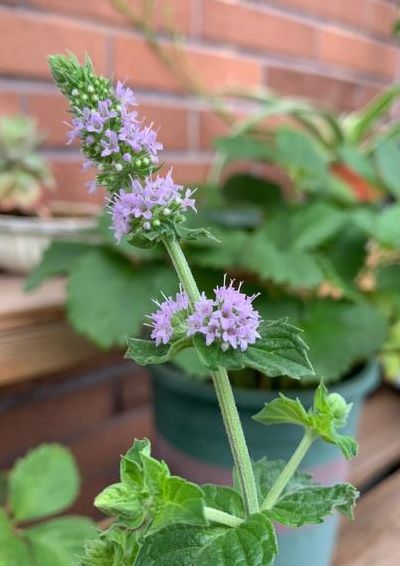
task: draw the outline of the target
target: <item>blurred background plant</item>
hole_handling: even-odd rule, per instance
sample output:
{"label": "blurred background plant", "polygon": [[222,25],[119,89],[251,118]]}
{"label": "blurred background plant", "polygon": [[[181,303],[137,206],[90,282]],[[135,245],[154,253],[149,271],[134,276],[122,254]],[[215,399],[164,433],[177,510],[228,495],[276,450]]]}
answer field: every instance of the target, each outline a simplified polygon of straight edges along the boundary
{"label": "blurred background plant", "polygon": [[[224,245],[220,247],[208,241],[187,245],[187,253],[204,288],[209,291],[224,275],[245,281],[247,291],[262,290],[256,307],[269,319],[288,315],[293,323],[304,329],[317,376],[333,382],[345,378],[379,352],[391,376],[397,376],[399,359],[396,332],[400,308],[397,290],[400,242],[399,166],[397,141],[398,127],[385,122],[388,111],[398,96],[400,89],[397,84],[356,113],[340,116],[295,99],[280,98],[266,93],[245,93],[258,101],[259,107],[254,115],[235,122],[229,135],[215,140],[216,151],[207,186],[199,187],[200,210],[192,220],[193,226],[207,224]],[[62,273],[69,274],[68,313],[74,327],[104,349],[122,345],[126,334],[141,334],[143,317],[152,298],[158,296],[160,288],[167,294],[176,290],[162,251],[156,248],[138,253],[126,245],[116,246],[107,225],[107,214],[100,221],[101,242],[95,245],[58,242],[49,249],[40,268],[28,279],[27,288],[32,289],[47,277]],[[233,378],[237,385],[262,388],[286,386],[286,379],[272,382],[252,372],[238,372]],[[187,372],[202,374],[192,355],[185,352],[178,361]],[[258,167],[258,172],[232,173],[244,162],[247,169]],[[102,284],[93,292],[93,272]],[[266,119],[278,116],[280,125],[270,125]]]}
{"label": "blurred background plant", "polygon": [[41,199],[44,189],[54,188],[55,182],[53,176],[45,159],[38,151],[39,146],[43,139],[37,128],[36,122],[30,117],[21,115],[0,118],[0,211],[4,213],[29,215],[39,215],[43,206]]}
{"label": "blurred background plant", "polygon": [[75,516],[54,517],[72,505],[78,495],[80,479],[78,470],[72,454],[63,446],[56,444],[39,445],[16,462],[10,473],[0,473],[0,565],[5,566],[51,566],[57,564],[73,566],[78,556],[83,554],[84,542],[96,537],[95,524],[87,518]]}

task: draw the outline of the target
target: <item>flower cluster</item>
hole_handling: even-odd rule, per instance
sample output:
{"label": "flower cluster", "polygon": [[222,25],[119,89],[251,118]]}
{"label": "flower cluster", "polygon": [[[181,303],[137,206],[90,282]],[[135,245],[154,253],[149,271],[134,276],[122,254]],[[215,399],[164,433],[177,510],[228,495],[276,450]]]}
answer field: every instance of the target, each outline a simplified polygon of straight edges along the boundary
{"label": "flower cluster", "polygon": [[192,197],[193,191],[187,189],[183,194],[183,186],[174,183],[172,177],[172,170],[170,170],[166,177],[157,176],[154,180],[148,177],[143,186],[139,181],[131,180],[131,193],[121,190],[111,203],[112,222],[115,235],[118,241],[126,234],[140,230],[149,231],[153,229],[160,229],[165,222],[179,222],[183,220],[182,213],[189,208],[195,209],[195,201]]}
{"label": "flower cluster", "polygon": [[96,75],[89,57],[82,64],[73,56],[54,55],[50,57],[50,67],[56,83],[69,100],[73,116],[68,144],[79,138],[85,160],[83,165],[85,169],[92,167],[97,169],[96,179],[88,182],[89,190],[94,191],[98,185],[104,186],[108,193],[109,208],[112,215],[112,224],[118,241],[125,234],[132,233],[131,243],[144,246],[143,240],[154,242],[164,233],[177,234],[176,225],[184,220],[183,212],[190,208],[196,210],[192,191],[174,183],[170,172],[164,177],[154,175],[158,167],[158,154],[163,148],[152,125],[146,125],[138,116],[137,105],[133,91],[119,80],[114,88],[110,80]]}
{"label": "flower cluster", "polygon": [[240,286],[236,290],[232,280],[228,286],[224,285],[214,290],[215,300],[207,299],[203,293],[201,298],[195,305],[194,313],[188,317],[188,336],[200,332],[205,336],[206,344],[209,345],[215,342],[219,342],[224,352],[230,347],[244,351],[259,338],[258,328],[261,321],[260,315],[253,307],[252,303],[257,295],[248,296],[240,291]]}
{"label": "flower cluster", "polygon": [[[76,138],[80,138],[83,146],[83,152],[88,158],[85,163],[85,167],[93,165],[97,166],[107,174],[117,176],[122,172],[126,176],[144,168],[146,170],[152,165],[158,162],[158,152],[164,147],[157,139],[157,135],[151,126],[144,126],[142,121],[138,120],[138,113],[135,109],[137,104],[132,90],[119,81],[115,89],[111,89],[107,98],[99,100],[95,106],[75,107],[75,114],[68,136],[68,144],[72,143]],[[71,93],[73,102],[77,97],[81,102],[83,94],[79,89],[73,89]],[[94,87],[89,84],[88,90],[94,91]]]}
{"label": "flower cluster", "polygon": [[156,345],[166,344],[177,337],[176,330],[177,325],[175,316],[179,313],[179,334],[182,335],[183,331],[182,325],[185,324],[185,332],[188,337],[198,333],[204,334],[207,346],[217,341],[223,351],[233,348],[244,351],[260,337],[258,330],[261,320],[259,313],[254,309],[252,303],[256,296],[248,296],[240,291],[240,286],[236,290],[232,280],[228,286],[224,285],[214,290],[215,299],[209,299],[203,294],[194,306],[194,311],[188,315],[188,300],[186,295],[182,292],[177,295],[175,300],[170,297],[162,304],[158,304],[159,310],[151,316],[153,330],[151,336],[156,341]]}
{"label": "flower cluster", "polygon": [[185,320],[187,316],[187,310],[189,306],[189,302],[186,294],[181,290],[174,299],[171,297],[166,297],[165,301],[161,304],[155,301],[159,309],[150,316],[152,329],[151,338],[155,340],[157,346],[161,344],[166,344],[170,342],[172,338],[176,338],[185,333],[186,327]]}

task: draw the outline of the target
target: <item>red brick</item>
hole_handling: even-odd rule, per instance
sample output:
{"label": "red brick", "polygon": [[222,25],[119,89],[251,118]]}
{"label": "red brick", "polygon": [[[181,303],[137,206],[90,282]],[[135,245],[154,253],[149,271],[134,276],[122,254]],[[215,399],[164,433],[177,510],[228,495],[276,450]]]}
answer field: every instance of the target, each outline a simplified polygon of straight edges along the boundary
{"label": "red brick", "polygon": [[46,60],[49,53],[63,52],[67,49],[71,50],[80,57],[87,51],[89,51],[99,73],[106,73],[106,34],[91,27],[77,22],[66,21],[59,17],[54,16],[34,15],[30,13],[7,10],[2,10],[0,21],[0,72],[4,74],[21,75],[30,77],[49,78],[49,72]]}
{"label": "red brick", "polygon": [[188,143],[188,112],[180,108],[172,106],[162,105],[163,106],[147,103],[140,103],[139,110],[140,115],[144,116],[147,124],[153,122],[153,127],[159,131],[158,140],[163,143],[165,148],[169,150],[182,149],[186,148]]}
{"label": "red brick", "polygon": [[[116,74],[122,78],[128,77],[134,86],[150,89],[178,92],[183,90],[183,86],[176,80],[172,74],[153,53],[142,38],[125,36],[117,37],[115,46]],[[261,66],[256,62],[244,57],[238,57],[225,53],[214,53],[184,49],[188,56],[184,55],[195,78],[201,80],[207,89],[215,89],[230,85],[239,85],[254,86],[260,84],[262,79]],[[165,47],[166,51],[171,53],[171,47]],[[176,62],[179,56],[172,52]]]}
{"label": "red brick", "polygon": [[28,100],[28,113],[37,119],[39,128],[46,137],[44,141],[44,146],[65,146],[67,139],[68,126],[65,122],[71,120],[71,116],[67,113],[68,105],[63,96],[57,93],[38,93],[34,92],[29,95]]}
{"label": "red brick", "polygon": [[383,78],[391,79],[395,76],[397,55],[395,48],[348,33],[343,33],[336,29],[326,29],[321,33],[320,54],[321,60],[326,62],[340,65],[379,76]]}
{"label": "red brick", "polygon": [[357,96],[360,89],[359,85],[354,82],[343,80],[328,76],[277,67],[268,67],[268,86],[277,91],[278,94],[285,96],[298,96],[320,102],[330,107],[349,110],[355,108],[357,103]]}
{"label": "red brick", "polygon": [[241,45],[258,50],[280,52],[298,56],[309,57],[313,56],[316,37],[316,31],[314,27],[297,21],[282,15],[252,7],[247,7],[218,0],[204,0],[203,35],[207,38],[222,42],[226,41],[237,45]]}
{"label": "red brick", "polygon": [[388,36],[392,35],[393,26],[399,15],[399,9],[395,6],[379,0],[369,0],[367,4],[367,25],[374,32]]}
{"label": "red brick", "polygon": [[4,91],[0,93],[0,117],[2,116],[19,113],[20,111],[20,105],[19,96],[13,92]]}
{"label": "red brick", "polygon": [[87,172],[82,170],[82,161],[79,157],[71,160],[67,155],[66,158],[51,158],[50,163],[57,184],[56,191],[47,194],[47,200],[64,200],[70,202],[86,202],[98,204],[103,204],[104,192],[100,189],[94,194],[89,194],[85,183],[90,179],[94,177],[93,172]]}
{"label": "red brick", "polygon": [[202,111],[199,116],[200,122],[200,147],[203,149],[213,149],[213,144],[214,140],[218,137],[223,136],[228,134],[230,129],[222,119],[217,116],[214,112],[210,111]]}
{"label": "red brick", "polygon": [[202,183],[206,180],[209,167],[209,162],[207,161],[176,160],[173,162],[166,163],[166,169],[169,165],[173,166],[174,176],[174,180],[179,183],[195,186]]}
{"label": "red brick", "polygon": [[353,24],[359,26],[364,24],[364,18],[365,0],[281,0],[283,4],[289,5],[312,14],[318,14],[330,19]]}
{"label": "red brick", "polygon": [[[110,0],[67,0],[26,0],[27,4],[49,12],[74,15],[80,18],[88,18],[111,24],[115,24],[127,26],[131,25],[129,19],[112,6]],[[162,0],[156,0],[154,3],[154,9],[155,23],[158,28],[169,28],[172,21],[174,31],[185,32],[189,31],[191,22],[191,3],[186,0],[169,0],[167,7]],[[127,4],[139,13],[143,5],[143,0],[128,0]]]}

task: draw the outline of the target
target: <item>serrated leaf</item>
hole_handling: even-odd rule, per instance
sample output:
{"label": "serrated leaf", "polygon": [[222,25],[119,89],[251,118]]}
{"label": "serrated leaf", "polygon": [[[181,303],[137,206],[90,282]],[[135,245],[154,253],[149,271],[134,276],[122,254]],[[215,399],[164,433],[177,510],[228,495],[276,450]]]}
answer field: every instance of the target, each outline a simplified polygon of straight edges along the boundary
{"label": "serrated leaf", "polygon": [[276,538],[272,522],[263,514],[255,514],[237,528],[204,528],[174,525],[166,528],[147,538],[139,552],[135,566],[206,566],[213,564],[220,566],[268,566],[272,564],[277,552]]}
{"label": "serrated leaf", "polygon": [[234,489],[226,486],[220,486],[212,484],[206,484],[201,486],[205,500],[205,505],[240,518],[245,518],[245,513],[242,499],[240,493]]}
{"label": "serrated leaf", "polygon": [[25,282],[24,287],[25,291],[32,291],[42,284],[44,280],[55,276],[69,274],[77,260],[94,249],[92,245],[78,242],[58,241],[53,241],[45,252],[41,261],[37,268],[31,272]]}
{"label": "serrated leaf", "polygon": [[200,552],[199,556],[196,562],[196,566],[208,566],[211,564],[218,564],[218,566],[269,566],[273,564],[278,551],[275,531],[272,523],[264,514],[254,514],[238,527],[226,530],[224,534],[216,538]]}
{"label": "serrated leaf", "polygon": [[334,206],[321,202],[315,202],[306,206],[302,206],[292,214],[290,225],[285,228],[288,238],[288,247],[293,246],[294,249],[305,250],[315,249],[339,232],[339,231],[348,218],[345,213]]}
{"label": "serrated leaf", "polygon": [[38,564],[45,566],[70,566],[75,563],[78,556],[83,556],[85,543],[96,537],[96,530],[94,524],[89,519],[81,517],[62,517],[30,528],[25,531],[25,535],[29,541],[32,549],[33,554]]}
{"label": "serrated leaf", "polygon": [[265,425],[280,424],[294,424],[306,427],[310,424],[310,416],[304,408],[299,399],[292,399],[287,397],[282,394],[279,394],[279,398],[273,400],[265,405],[263,409],[253,417],[253,419]]}
{"label": "serrated leaf", "polygon": [[313,371],[307,356],[307,347],[300,336],[301,331],[288,323],[286,319],[261,323],[259,330],[261,337],[254,345],[250,346],[243,352],[229,348],[225,353],[217,343],[206,347],[204,337],[196,334],[193,341],[197,352],[202,363],[211,370],[215,370],[219,366],[232,370],[239,370],[245,367],[250,367],[262,372],[271,377],[283,375],[294,378],[298,378]]}
{"label": "serrated leaf", "polygon": [[140,491],[130,484],[120,482],[107,487],[95,498],[94,505],[104,513],[111,516],[116,515],[129,520],[130,527],[137,528],[142,524],[146,515],[146,510],[143,505],[143,497]]}
{"label": "serrated leaf", "polygon": [[73,503],[78,493],[79,485],[79,474],[72,454],[65,448],[57,444],[41,445],[31,451],[24,457],[18,460],[11,472],[9,480],[10,498],[10,503],[14,517],[18,521],[25,521],[45,517],[64,510]]}
{"label": "serrated leaf", "polygon": [[177,290],[176,278],[168,267],[155,265],[148,266],[144,269],[133,265],[129,260],[110,250],[103,248],[99,248],[80,259],[74,267],[71,273],[68,284],[68,316],[75,328],[103,348],[109,348],[116,345],[124,345],[126,336],[139,334],[144,316],[148,311],[152,298],[158,295],[161,288],[167,295]]}
{"label": "serrated leaf", "polygon": [[113,524],[110,528],[105,531],[101,532],[97,540],[89,541],[85,550],[85,555],[82,559],[81,566],[131,566],[135,564],[135,560],[139,547],[138,539],[140,535],[140,531],[135,531]]}
{"label": "serrated leaf", "polygon": [[236,159],[246,159],[263,161],[271,159],[272,154],[271,150],[266,143],[249,136],[243,135],[235,135],[235,136],[216,139],[215,144],[217,150],[223,154],[224,160],[227,163]]}
{"label": "serrated leaf", "polygon": [[[261,505],[286,465],[285,460],[269,460],[265,457],[255,462],[252,462],[252,466],[255,480],[258,498],[260,505]],[[310,474],[297,469],[282,492],[285,493],[306,487],[312,485],[317,485]],[[240,489],[240,484],[236,469],[234,469],[233,475],[234,485],[236,489]]]}
{"label": "serrated leaf", "polygon": [[135,566],[198,566],[196,561],[202,549],[209,544],[217,537],[225,532],[224,528],[215,527],[211,528],[197,527],[185,525],[172,525],[161,530],[146,539],[138,554],[135,564]]}
{"label": "serrated leaf", "polygon": [[315,524],[322,523],[326,517],[332,514],[335,509],[342,514],[352,518],[353,516],[353,507],[359,495],[358,491],[350,484],[339,484],[331,487],[317,486],[306,487],[283,495],[268,513],[269,517],[282,524],[291,527],[300,527],[306,524]]}
{"label": "serrated leaf", "polygon": [[[324,281],[324,274],[313,255],[307,251],[297,250],[292,248],[280,249],[275,243],[271,241],[268,234],[264,231],[260,231],[253,236],[249,241],[246,253],[242,255],[240,265],[248,270],[252,273],[255,273],[265,280],[271,280],[279,284],[287,284],[295,287],[308,288],[314,288]],[[282,235],[285,232],[281,230]]]}
{"label": "serrated leaf", "polygon": [[171,524],[181,523],[187,525],[206,525],[207,523],[204,514],[204,496],[202,490],[196,485],[182,478],[175,476],[163,478],[160,486],[161,490],[157,503],[158,507],[154,514],[153,519],[149,532],[153,532]]}
{"label": "serrated leaf", "polygon": [[173,359],[180,351],[191,346],[193,342],[189,338],[184,337],[169,344],[156,346],[155,341],[135,338],[127,338],[128,349],[125,354],[125,357],[132,359],[138,364],[143,366],[151,364],[162,364]]}

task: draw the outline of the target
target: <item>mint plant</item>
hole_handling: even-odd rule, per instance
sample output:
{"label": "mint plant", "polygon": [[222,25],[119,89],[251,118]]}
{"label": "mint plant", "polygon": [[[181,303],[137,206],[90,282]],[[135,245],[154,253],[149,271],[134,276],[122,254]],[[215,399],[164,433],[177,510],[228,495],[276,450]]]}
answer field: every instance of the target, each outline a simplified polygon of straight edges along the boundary
{"label": "mint plant", "polygon": [[[126,248],[130,246],[148,250],[160,243],[166,248],[181,285],[175,295],[165,296],[161,303],[155,298],[157,311],[149,316],[150,339],[129,338],[127,355],[142,365],[170,362],[180,351],[193,350],[211,375],[234,461],[233,488],[211,485],[199,486],[171,474],[166,463],[153,459],[149,440],[137,440],[120,461],[120,482],[105,489],[95,500],[95,506],[114,519],[110,527],[87,545],[83,566],[161,565],[188,566],[214,564],[221,566],[271,566],[278,552],[274,522],[294,527],[322,522],[334,509],[350,517],[358,494],[355,488],[347,484],[328,487],[315,484],[310,476],[297,470],[314,439],[321,438],[337,446],[348,459],[358,451],[354,440],[340,435],[337,430],[344,425],[350,408],[339,395],[329,395],[323,384],[317,389],[313,408],[307,411],[300,403],[283,397],[265,406],[255,418],[263,424],[294,423],[304,428],[304,438],[288,463],[266,460],[251,462],[227,372],[252,367],[272,378],[278,376],[298,379],[313,372],[300,330],[285,319],[264,321],[255,307],[257,294],[247,296],[236,282],[225,280],[214,289],[213,297],[200,291],[182,248],[184,241],[213,240],[212,234],[204,227],[190,228],[185,225],[187,212],[195,209],[194,192],[174,183],[171,171],[164,177],[159,174],[159,153],[162,148],[154,131],[139,118],[133,92],[120,82],[114,87],[110,80],[96,75],[88,57],[82,65],[72,56],[52,55],[49,60],[53,78],[70,103],[72,118],[71,138],[79,136],[88,166],[95,166],[97,173],[89,188],[101,185],[107,190],[107,207],[116,241]],[[136,299],[126,295],[127,301]]]}
{"label": "mint plant", "polygon": [[71,506],[77,496],[79,488],[79,473],[75,462],[70,452],[62,446],[57,444],[39,445],[17,461],[10,472],[0,474],[0,566],[72,566],[77,563],[77,557],[83,553],[85,543],[96,538],[96,530],[92,521],[84,517],[72,516],[55,517],[61,512]]}

